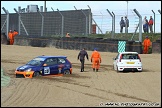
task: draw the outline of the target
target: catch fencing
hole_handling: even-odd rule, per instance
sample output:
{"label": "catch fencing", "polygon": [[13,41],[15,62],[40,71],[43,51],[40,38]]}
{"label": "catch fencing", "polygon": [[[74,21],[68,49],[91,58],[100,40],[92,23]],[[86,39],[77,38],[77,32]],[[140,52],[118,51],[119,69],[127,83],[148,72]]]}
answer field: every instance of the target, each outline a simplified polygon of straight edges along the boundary
{"label": "catch fencing", "polygon": [[[1,32],[8,33],[10,29],[12,30],[16,29],[19,33],[19,35],[41,36],[60,36],[65,37],[66,33],[70,33],[72,37],[73,36],[87,36],[92,34],[111,34],[113,39],[116,35],[116,33],[120,33],[120,24],[119,24],[121,17],[129,16],[128,17],[129,21],[128,34],[130,33],[134,34],[129,38],[133,41],[134,35],[138,36],[138,32],[139,34],[139,38],[142,32],[143,34],[142,21],[145,16],[147,16],[148,21],[150,16],[152,16],[154,20],[153,31],[153,33],[161,33],[161,11],[159,10],[147,10],[144,11],[148,13],[139,12],[135,9],[129,9],[128,11],[128,15],[126,14],[126,10],[113,10],[107,9],[103,10],[93,11],[93,14],[91,9],[83,9],[79,10],[74,10],[58,11],[60,10],[55,11],[43,12],[21,13],[18,12],[14,13],[8,13],[5,10],[6,14],[1,14]],[[123,28],[123,34],[120,35],[128,35],[126,34],[128,33],[125,34],[125,28]],[[140,18],[137,14],[137,11],[141,18],[140,20]],[[141,42],[141,39],[137,39],[140,40]]]}
{"label": "catch fencing", "polygon": [[[7,34],[7,29],[11,30],[17,30],[19,33],[19,35],[42,36],[52,36],[50,35],[59,36],[65,36],[66,33],[69,33],[73,35],[80,35],[87,36],[91,31],[91,27],[89,27],[90,24],[88,23],[92,23],[92,19],[91,21],[92,15],[90,9],[87,9],[83,10],[78,10],[62,11],[44,12],[23,13],[21,13],[1,14],[1,32],[3,32]],[[9,22],[9,27],[7,28],[7,22]]]}

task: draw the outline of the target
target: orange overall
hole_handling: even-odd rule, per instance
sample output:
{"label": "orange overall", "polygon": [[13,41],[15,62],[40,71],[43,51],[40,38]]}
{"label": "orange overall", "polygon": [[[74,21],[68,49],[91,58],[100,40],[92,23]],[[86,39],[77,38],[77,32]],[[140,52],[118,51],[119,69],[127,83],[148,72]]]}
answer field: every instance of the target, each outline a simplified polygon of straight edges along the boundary
{"label": "orange overall", "polygon": [[146,38],[143,42],[143,48],[144,46],[143,53],[144,54],[148,54],[149,48],[151,46],[151,42],[149,38]]}
{"label": "orange overall", "polygon": [[9,32],[8,35],[10,43],[10,45],[13,45],[14,41],[13,33],[11,32]]}
{"label": "orange overall", "polygon": [[101,61],[101,57],[99,52],[95,50],[92,54],[91,57],[91,62],[93,63],[92,66],[93,69],[99,69]]}
{"label": "orange overall", "polygon": [[10,45],[13,45],[14,43],[14,37],[19,33],[15,31],[13,32],[9,32],[8,34],[10,42]]}
{"label": "orange overall", "polygon": [[17,31],[14,31],[13,34],[14,38],[18,33]]}

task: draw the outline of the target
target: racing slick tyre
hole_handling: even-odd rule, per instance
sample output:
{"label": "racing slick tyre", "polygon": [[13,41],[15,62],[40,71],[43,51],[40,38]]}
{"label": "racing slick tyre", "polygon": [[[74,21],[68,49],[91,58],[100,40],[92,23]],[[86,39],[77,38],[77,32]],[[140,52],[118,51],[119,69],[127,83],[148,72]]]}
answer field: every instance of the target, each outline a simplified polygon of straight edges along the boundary
{"label": "racing slick tyre", "polygon": [[65,70],[63,74],[70,74],[70,71],[69,70]]}
{"label": "racing slick tyre", "polygon": [[33,78],[34,77],[40,76],[40,73],[38,72],[34,72],[33,74]]}

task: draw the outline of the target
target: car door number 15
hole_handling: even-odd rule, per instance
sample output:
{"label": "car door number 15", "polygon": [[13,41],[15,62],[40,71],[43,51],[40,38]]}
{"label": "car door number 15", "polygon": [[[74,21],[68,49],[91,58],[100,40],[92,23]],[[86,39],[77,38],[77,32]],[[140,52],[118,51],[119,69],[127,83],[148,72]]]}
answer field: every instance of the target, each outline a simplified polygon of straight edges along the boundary
{"label": "car door number 15", "polygon": [[50,74],[50,68],[48,67],[44,67],[44,74]]}

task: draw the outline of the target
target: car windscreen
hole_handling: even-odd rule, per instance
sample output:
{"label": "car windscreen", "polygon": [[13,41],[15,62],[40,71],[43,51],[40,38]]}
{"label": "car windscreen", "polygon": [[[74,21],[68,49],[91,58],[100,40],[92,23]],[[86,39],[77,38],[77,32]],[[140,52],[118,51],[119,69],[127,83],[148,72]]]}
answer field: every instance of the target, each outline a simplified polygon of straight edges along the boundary
{"label": "car windscreen", "polygon": [[26,64],[26,65],[39,66],[40,66],[45,59],[43,58],[35,58],[33,59]]}
{"label": "car windscreen", "polygon": [[122,54],[122,59],[139,59],[139,58],[138,54]]}

